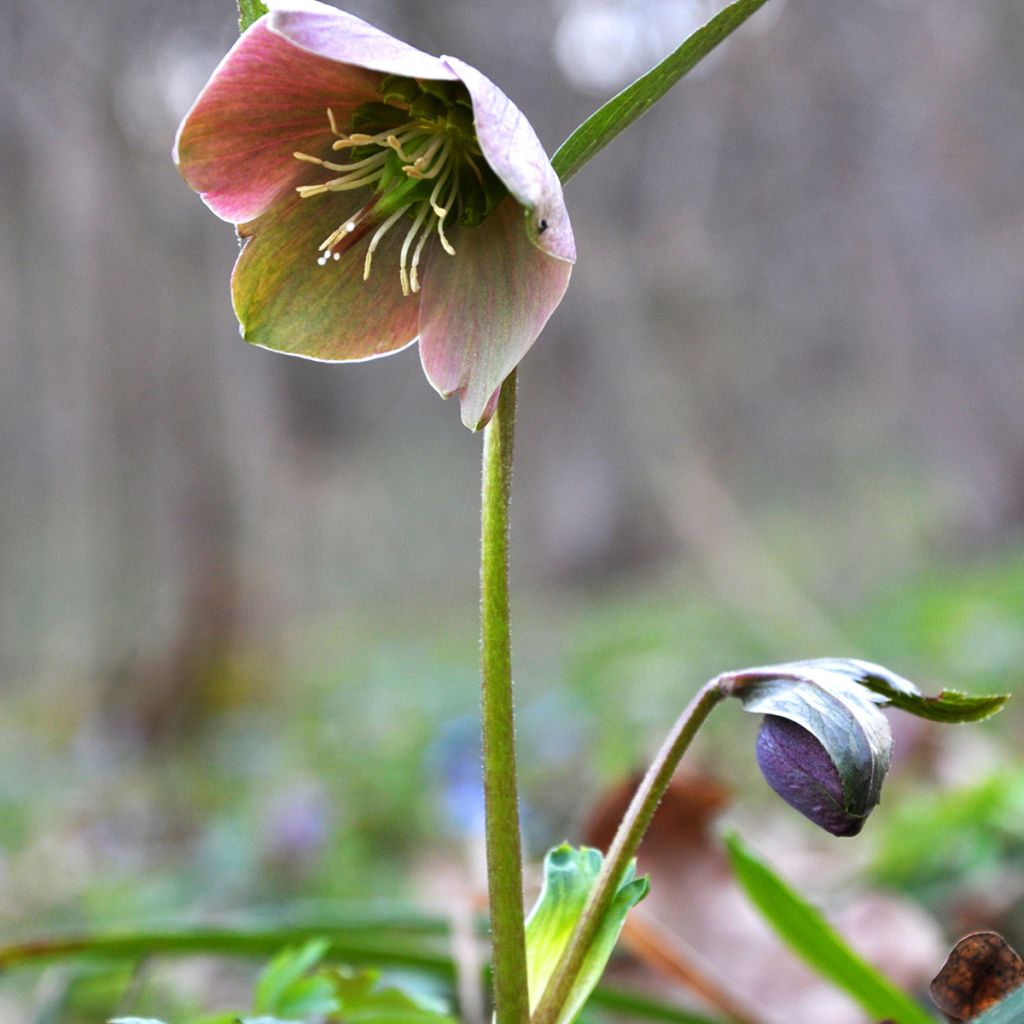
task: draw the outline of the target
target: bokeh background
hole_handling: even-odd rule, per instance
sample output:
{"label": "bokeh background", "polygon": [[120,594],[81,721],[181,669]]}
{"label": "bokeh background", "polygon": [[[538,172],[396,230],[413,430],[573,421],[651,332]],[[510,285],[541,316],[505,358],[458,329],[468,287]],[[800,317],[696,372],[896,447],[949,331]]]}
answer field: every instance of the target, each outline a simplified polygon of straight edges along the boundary
{"label": "bokeh background", "polygon": [[[480,889],[475,737],[479,439],[424,381],[415,349],[363,366],[322,366],[250,348],[238,338],[227,292],[236,239],[183,185],[169,157],[175,126],[238,30],[230,0],[5,0],[0,45],[0,655],[0,913],[4,935],[228,911],[296,898],[445,900],[448,886]],[[565,301],[522,368],[513,534],[516,655],[527,845],[535,860],[552,841],[582,835],[585,808],[647,756],[696,685],[726,667],[836,653],[878,660],[932,688],[1017,689],[1024,663],[1024,10],[1018,0],[773,0],[566,189],[581,258]],[[700,764],[734,791],[730,813],[784,850],[817,851],[838,873],[913,896],[948,937],[975,914],[1024,939],[1024,803],[1019,708],[976,730],[901,729],[903,762],[873,830],[839,854],[775,801],[752,767],[753,722],[728,709],[695,753]],[[346,8],[430,52],[454,53],[485,70],[526,112],[550,151],[597,105],[670,50],[718,7],[707,0],[350,0]],[[0,982],[1,1009],[13,1021],[41,1000],[35,980]],[[792,878],[820,884],[819,862],[792,857]]]}

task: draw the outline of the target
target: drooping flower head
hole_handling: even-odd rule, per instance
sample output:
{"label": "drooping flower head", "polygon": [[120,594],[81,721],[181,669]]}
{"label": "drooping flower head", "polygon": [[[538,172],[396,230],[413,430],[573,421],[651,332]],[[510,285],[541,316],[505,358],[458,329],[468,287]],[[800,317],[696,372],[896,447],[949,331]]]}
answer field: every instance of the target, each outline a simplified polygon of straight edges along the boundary
{"label": "drooping flower head", "polygon": [[314,0],[280,0],[244,33],[213,74],[179,129],[174,156],[184,177],[217,215],[236,224],[244,243],[232,279],[233,302],[245,340],[268,348],[325,361],[357,361],[389,354],[419,339],[422,365],[430,382],[444,397],[459,393],[464,423],[475,430],[490,419],[501,384],[532,344],[566,291],[576,250],[559,180],[531,126],[507,97],[479,71],[455,58],[429,56],[350,15]]}

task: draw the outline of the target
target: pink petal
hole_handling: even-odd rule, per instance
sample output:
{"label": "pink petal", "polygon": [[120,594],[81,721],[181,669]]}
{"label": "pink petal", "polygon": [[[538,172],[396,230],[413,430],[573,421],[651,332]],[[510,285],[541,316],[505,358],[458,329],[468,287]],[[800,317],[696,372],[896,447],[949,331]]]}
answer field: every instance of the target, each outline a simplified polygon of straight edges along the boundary
{"label": "pink petal", "polygon": [[332,60],[380,72],[414,78],[442,80],[455,80],[457,76],[442,61],[395,38],[354,16],[314,0],[271,0],[270,30],[308,52]]}
{"label": "pink petal", "polygon": [[445,397],[457,392],[461,393],[463,422],[471,429],[480,429],[493,412],[495,392],[528,351],[561,299],[568,284],[573,264],[553,257],[532,244],[523,228],[523,210],[508,198],[477,228],[462,229],[451,239],[458,253],[453,258],[434,245],[424,275],[419,328],[421,362],[431,384]]}
{"label": "pink petal", "polygon": [[255,223],[242,227],[242,232],[251,235],[238,258],[232,278],[233,302],[244,339],[259,346],[309,358],[328,361],[358,361],[385,355],[409,345],[417,335],[419,297],[403,297],[398,272],[400,247],[406,231],[401,221],[387,234],[375,252],[370,280],[363,282],[364,260],[371,232],[339,257],[321,267],[317,262],[319,244],[353,211],[356,200],[324,196],[307,199],[296,198]]}
{"label": "pink petal", "polygon": [[308,180],[310,166],[293,158],[294,150],[321,155],[331,140],[326,108],[331,107],[340,125],[346,125],[351,109],[376,98],[380,75],[319,57],[295,46],[270,31],[266,16],[246,31],[222,61],[180,126],[173,155],[184,177],[220,218],[237,223],[259,217],[301,180]]}
{"label": "pink petal", "polygon": [[527,119],[503,92],[475,68],[456,58],[446,56],[441,58],[466,86],[472,99],[476,131],[482,151],[489,164],[516,200],[532,214],[524,225],[532,241],[551,256],[575,263],[576,252],[573,234],[566,208],[561,184],[536,134]]}

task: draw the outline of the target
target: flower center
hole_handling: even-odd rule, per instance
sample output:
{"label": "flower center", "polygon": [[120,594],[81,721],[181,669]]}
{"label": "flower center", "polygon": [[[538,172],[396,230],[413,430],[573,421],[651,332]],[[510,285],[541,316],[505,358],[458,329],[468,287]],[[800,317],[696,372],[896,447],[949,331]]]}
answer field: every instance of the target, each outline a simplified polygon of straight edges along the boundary
{"label": "flower center", "polygon": [[375,252],[388,232],[400,222],[408,224],[399,255],[399,278],[404,296],[420,291],[419,265],[426,245],[434,237],[448,256],[457,254],[445,231],[455,223],[469,228],[479,225],[507,193],[483,157],[473,126],[472,105],[466,88],[460,83],[415,80],[387,75],[379,86],[383,101],[363,104],[352,112],[349,133],[340,130],[332,109],[327,111],[335,151],[348,150],[349,163],[336,163],[302,152],[293,153],[296,159],[317,165],[336,175],[322,182],[296,188],[303,200],[338,192],[372,189],[372,197],[346,219],[320,243],[318,263],[323,267],[367,235],[371,235],[364,263],[364,281],[369,278]]}

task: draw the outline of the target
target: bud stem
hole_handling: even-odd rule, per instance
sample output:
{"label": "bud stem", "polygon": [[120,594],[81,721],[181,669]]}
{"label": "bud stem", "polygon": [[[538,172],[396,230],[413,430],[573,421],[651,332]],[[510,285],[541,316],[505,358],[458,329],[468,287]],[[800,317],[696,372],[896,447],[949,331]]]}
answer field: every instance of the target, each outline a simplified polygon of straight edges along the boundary
{"label": "bud stem", "polygon": [[722,686],[723,677],[717,677],[704,685],[678,718],[647,771],[633,798],[608,851],[600,873],[554,972],[531,1020],[531,1024],[555,1024],[560,1014],[590,946],[628,867],[635,857],[641,841],[668,786],[691,741],[714,707],[727,696]]}

